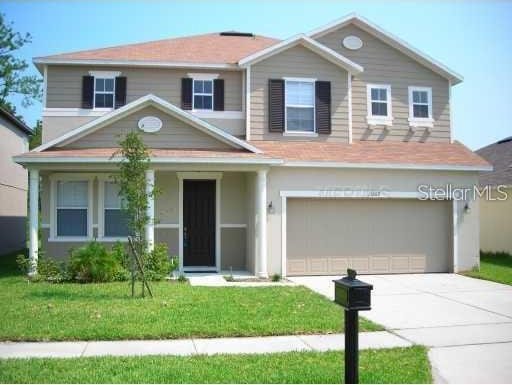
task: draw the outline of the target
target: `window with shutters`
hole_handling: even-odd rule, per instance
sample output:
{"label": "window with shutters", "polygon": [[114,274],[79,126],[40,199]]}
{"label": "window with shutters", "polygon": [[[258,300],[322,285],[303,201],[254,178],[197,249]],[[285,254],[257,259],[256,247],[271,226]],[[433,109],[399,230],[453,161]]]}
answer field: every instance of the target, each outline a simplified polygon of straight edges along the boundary
{"label": "window with shutters", "polygon": [[213,110],[213,80],[205,80],[193,79],[193,103],[192,110]]}
{"label": "window with shutters", "polygon": [[285,79],[285,133],[306,133],[308,134],[315,133],[315,79]]}
{"label": "window with shutters", "polygon": [[125,213],[123,210],[123,201],[119,193],[120,189],[118,184],[106,180],[103,185],[103,235],[105,237],[127,237],[129,234],[128,221]]}
{"label": "window with shutters", "polygon": [[367,116],[368,124],[373,125],[391,125],[393,120],[392,115],[391,92],[391,86],[385,85],[367,84],[367,107],[368,111]]}
{"label": "window with shutters", "polygon": [[88,237],[89,219],[89,180],[60,180],[56,182],[56,228],[55,235],[59,237]]}
{"label": "window with shutters", "polygon": [[115,77],[94,77],[94,108],[114,108],[115,84]]}
{"label": "window with shutters", "polygon": [[420,87],[412,86],[408,88],[409,108],[409,122],[411,126],[421,126],[432,127],[433,123],[432,112],[432,89],[429,87]]}

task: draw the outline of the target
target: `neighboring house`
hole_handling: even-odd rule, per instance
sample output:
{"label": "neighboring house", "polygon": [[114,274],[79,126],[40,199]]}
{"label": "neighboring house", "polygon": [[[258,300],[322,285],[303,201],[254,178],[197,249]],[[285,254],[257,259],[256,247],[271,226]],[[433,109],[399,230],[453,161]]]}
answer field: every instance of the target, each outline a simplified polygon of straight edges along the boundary
{"label": "neighboring house", "polygon": [[491,200],[485,194],[480,199],[480,246],[481,250],[495,252],[504,251],[512,254],[512,141],[512,137],[508,137],[495,143],[482,148],[475,152],[493,165],[494,170],[490,172],[481,173],[479,180],[481,188],[489,186]]}
{"label": "neighboring house", "polygon": [[13,161],[12,157],[23,152],[27,152],[29,148],[28,144],[29,142],[28,137],[32,134],[32,130],[10,113],[4,109],[0,107],[0,255],[25,248],[27,230],[26,226],[27,214],[27,200],[28,174],[26,169]]}
{"label": "neighboring house", "polygon": [[[70,248],[95,238],[108,244],[126,237],[116,185],[107,179],[117,168],[111,157],[118,146],[119,134],[137,130],[151,149],[151,169],[147,174],[147,185],[156,185],[162,192],[151,205],[148,213],[153,220],[146,230],[149,241],[168,243],[171,253],[178,255],[183,271],[247,270],[258,275],[342,274],[351,265],[360,273],[447,272],[470,269],[479,263],[478,206],[464,211],[473,201],[422,200],[418,185],[453,185],[471,187],[478,182],[479,171],[491,169],[489,164],[452,138],[450,88],[462,81],[461,76],[361,17],[352,14],[342,20],[283,41],[246,33],[224,32],[35,58],[34,63],[44,76],[43,145],[14,159],[30,169],[32,188],[31,202],[37,202],[37,182],[41,177],[42,244],[49,256],[64,256]],[[37,212],[32,212],[31,257],[37,257]]]}

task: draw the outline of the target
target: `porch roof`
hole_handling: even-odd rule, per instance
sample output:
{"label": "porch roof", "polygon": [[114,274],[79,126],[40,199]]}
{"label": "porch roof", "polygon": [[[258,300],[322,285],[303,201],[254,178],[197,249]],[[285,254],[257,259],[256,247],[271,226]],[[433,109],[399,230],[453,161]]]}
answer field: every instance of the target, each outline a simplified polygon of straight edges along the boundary
{"label": "porch roof", "polygon": [[[253,141],[249,143],[256,147],[261,153],[250,152],[242,149],[151,149],[151,161],[156,164],[182,163],[205,163],[220,164],[224,163],[273,165],[303,167],[373,168],[466,171],[492,171],[492,166],[485,160],[460,143],[418,143],[359,141],[351,144],[343,143],[308,141]],[[14,157],[15,161],[21,164],[46,163],[74,164],[79,163],[110,163],[119,161],[119,158],[112,158],[118,148],[99,148],[71,149],[53,148],[38,152],[33,151]]]}

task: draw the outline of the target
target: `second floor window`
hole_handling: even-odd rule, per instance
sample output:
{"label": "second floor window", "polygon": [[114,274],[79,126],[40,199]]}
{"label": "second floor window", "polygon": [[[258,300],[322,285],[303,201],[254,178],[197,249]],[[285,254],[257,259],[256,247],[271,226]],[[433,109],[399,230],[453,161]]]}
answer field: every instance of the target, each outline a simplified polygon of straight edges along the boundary
{"label": "second floor window", "polygon": [[193,79],[193,110],[213,110],[213,80],[197,80]]}
{"label": "second floor window", "polygon": [[388,89],[385,87],[372,86],[370,90],[371,114],[371,116],[384,116],[384,117],[388,116],[388,100],[389,98],[388,93]]}
{"label": "second floor window", "polygon": [[409,119],[432,119],[432,93],[431,88],[425,87],[409,87]]}
{"label": "second floor window", "polygon": [[304,81],[286,80],[285,85],[285,105],[286,127],[285,131],[292,132],[304,132],[311,133],[315,132],[315,85],[314,81]]}
{"label": "second floor window", "polygon": [[103,78],[95,77],[94,104],[94,108],[114,108],[114,101],[115,79],[113,78]]}

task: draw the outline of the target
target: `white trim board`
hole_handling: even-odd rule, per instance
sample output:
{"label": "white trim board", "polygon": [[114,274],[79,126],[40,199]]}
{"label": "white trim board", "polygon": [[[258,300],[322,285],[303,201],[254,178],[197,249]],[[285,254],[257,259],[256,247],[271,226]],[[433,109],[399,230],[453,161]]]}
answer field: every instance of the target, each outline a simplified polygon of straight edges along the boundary
{"label": "white trim board", "polygon": [[128,115],[149,106],[153,106],[177,118],[211,136],[233,147],[244,149],[256,153],[262,152],[255,147],[244,141],[235,137],[205,121],[198,118],[191,114],[152,94],[149,94],[142,97],[98,118],[66,133],[61,136],[38,147],[32,151],[39,152],[55,146],[62,146],[77,140],[82,137],[95,131]]}
{"label": "white trim board", "polygon": [[[281,204],[281,273],[282,277],[287,277],[287,198],[306,198],[329,199],[337,198],[338,199],[414,199],[418,200],[423,195],[418,192],[388,191],[379,194],[375,194],[379,191],[363,191],[358,194],[349,191],[329,190],[280,190]],[[457,220],[457,201],[452,200],[453,204],[452,216],[453,226],[453,268],[454,272],[458,272],[458,250],[457,239],[458,235]]]}
{"label": "white trim board", "polygon": [[322,57],[330,62],[343,68],[349,72],[356,74],[363,72],[364,68],[360,65],[339,54],[333,50],[317,42],[304,34],[298,34],[286,40],[282,41],[248,56],[240,60],[238,63],[241,67],[246,67],[257,63],[263,60],[297,45],[301,45]]}
{"label": "white trim board", "polygon": [[353,24],[370,34],[378,38],[387,44],[418,62],[447,79],[451,81],[451,85],[455,85],[463,81],[463,77],[459,74],[430,56],[422,52],[400,38],[386,31],[382,28],[356,13],[351,13],[343,17],[311,31],[306,35],[311,38],[316,39],[338,29],[350,24]]}

